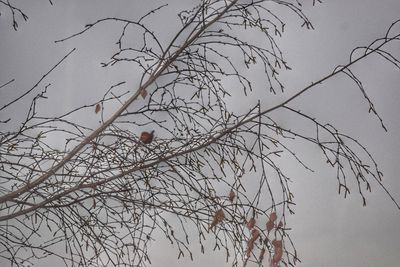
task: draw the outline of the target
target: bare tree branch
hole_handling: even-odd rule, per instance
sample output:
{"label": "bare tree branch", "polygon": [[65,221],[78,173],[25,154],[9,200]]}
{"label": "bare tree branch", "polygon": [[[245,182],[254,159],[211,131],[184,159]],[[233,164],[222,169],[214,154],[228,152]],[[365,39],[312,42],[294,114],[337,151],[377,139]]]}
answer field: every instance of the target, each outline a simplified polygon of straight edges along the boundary
{"label": "bare tree branch", "polygon": [[[48,257],[55,257],[67,266],[144,266],[151,262],[149,247],[155,236],[162,235],[177,248],[178,257],[193,256],[193,243],[199,244],[202,253],[208,239],[214,240],[214,250],[223,249],[233,266],[245,266],[252,263],[262,266],[295,265],[300,261],[289,231],[288,215],[293,213],[294,195],[289,185],[291,180],[278,158],[286,154],[307,171],[314,171],[291,146],[291,142],[305,142],[320,149],[322,158],[335,170],[339,194],[346,196],[353,190],[357,190],[366,206],[366,194],[375,182],[386,192],[400,210],[399,205],[382,183],[382,174],[374,158],[363,144],[332,125],[292,107],[292,102],[323,83],[343,74],[355,82],[370,110],[380,121],[382,128],[387,129],[361,81],[352,70],[355,65],[377,54],[399,70],[399,56],[386,49],[387,45],[400,40],[400,34],[393,32],[399,21],[394,22],[385,35],[367,46],[355,48],[346,64],[338,66],[331,72],[273,106],[264,108],[261,103],[250,104],[243,114],[228,104],[230,96],[249,97],[255,88],[246,70],[258,66],[262,70],[267,92],[277,94],[286,88],[279,78],[279,71],[291,69],[274,39],[282,35],[286,24],[273,5],[286,8],[300,19],[303,26],[312,30],[313,24],[303,12],[301,2],[256,0],[252,1],[204,0],[192,9],[182,11],[178,15],[181,25],[170,42],[164,44],[145,21],[164,9],[164,5],[155,8],[137,19],[104,18],[87,25],[80,31],[56,42],[71,42],[78,36],[83,36],[93,29],[111,23],[120,26],[120,33],[115,43],[117,51],[101,67],[107,68],[122,63],[141,68],[140,84],[133,94],[127,90],[125,80],[115,83],[93,102],[56,115],[47,115],[37,108],[48,104],[47,92],[51,84],[41,85],[76,49],[71,50],[31,88],[2,107],[3,112],[36,89],[43,87],[33,98],[25,119],[16,131],[8,120],[1,121],[6,130],[0,130],[0,257],[17,266],[32,265]],[[288,113],[311,125],[313,131],[282,126],[277,121],[276,113]],[[89,114],[98,117],[101,125],[96,128],[76,119]],[[242,37],[248,31],[255,31],[263,40],[262,44]],[[132,32],[139,41],[135,46],[129,44],[128,37]],[[110,115],[104,111],[107,106],[119,107]],[[7,2],[0,1],[14,12],[18,11]],[[54,136],[61,141],[56,145],[50,141]],[[13,79],[0,87],[12,84]]]}

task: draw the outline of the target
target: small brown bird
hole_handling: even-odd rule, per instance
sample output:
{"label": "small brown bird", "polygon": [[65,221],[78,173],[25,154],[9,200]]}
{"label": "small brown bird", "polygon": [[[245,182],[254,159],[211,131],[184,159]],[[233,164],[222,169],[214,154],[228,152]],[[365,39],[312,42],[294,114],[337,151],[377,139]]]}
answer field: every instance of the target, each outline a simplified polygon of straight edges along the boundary
{"label": "small brown bird", "polygon": [[150,132],[151,133],[145,131],[141,133],[139,140],[143,143],[145,144],[149,144],[153,141],[154,135],[154,130]]}

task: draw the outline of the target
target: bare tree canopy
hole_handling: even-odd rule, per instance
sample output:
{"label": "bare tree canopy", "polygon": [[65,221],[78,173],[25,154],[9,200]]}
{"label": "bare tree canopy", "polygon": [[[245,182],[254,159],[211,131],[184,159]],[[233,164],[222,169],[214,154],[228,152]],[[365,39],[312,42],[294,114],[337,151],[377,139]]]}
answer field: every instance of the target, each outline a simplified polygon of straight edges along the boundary
{"label": "bare tree canopy", "polygon": [[[54,45],[68,47],[61,58],[50,57],[53,63],[30,88],[0,99],[0,257],[12,266],[32,266],[50,258],[67,266],[146,266],[152,263],[150,244],[163,236],[177,249],[177,257],[193,257],[193,253],[202,252],[212,243],[212,250],[223,250],[232,266],[296,266],[300,259],[290,235],[291,226],[289,216],[294,213],[295,195],[290,186],[292,178],[286,173],[288,158],[308,172],[319,171],[305,162],[294,144],[302,143],[318,148],[321,157],[334,171],[332,176],[337,179],[337,192],[345,197],[354,192],[359,194],[362,204],[367,205],[367,193],[377,187],[400,209],[398,204],[382,180],[383,175],[375,159],[366,146],[331,123],[299,109],[293,102],[335,77],[345,77],[358,88],[364,103],[383,129],[388,130],[353,67],[376,55],[396,70],[400,70],[400,21],[394,21],[381,36],[369,43],[355,48],[344,62],[303,88],[288,92],[279,74],[292,69],[277,41],[284,34],[288,14],[296,17],[302,28],[313,29],[314,25],[304,11],[304,6],[319,5],[321,1],[241,0],[203,0],[153,5],[139,16],[125,17],[111,16],[92,21],[56,40]],[[102,68],[112,71],[119,68],[129,70],[127,75],[105,88],[98,88],[91,102],[69,107],[69,111],[53,112],[50,94],[52,87],[51,80],[55,72],[79,53],[78,42],[90,42],[90,34],[97,31],[104,32],[111,52],[101,64]],[[9,30],[18,33],[30,21],[21,2],[0,0],[0,11]],[[172,11],[174,19],[164,18],[164,23],[177,23],[176,32],[170,33],[160,32],[153,17],[170,15]],[[0,93],[11,92],[16,80],[0,81]],[[279,117],[283,114],[301,121],[296,125],[281,125]],[[281,95],[279,102],[258,98],[260,94],[270,97]],[[43,1],[39,5],[62,5],[55,1]],[[189,9],[176,9],[192,5]],[[238,101],[246,104],[238,107]]]}

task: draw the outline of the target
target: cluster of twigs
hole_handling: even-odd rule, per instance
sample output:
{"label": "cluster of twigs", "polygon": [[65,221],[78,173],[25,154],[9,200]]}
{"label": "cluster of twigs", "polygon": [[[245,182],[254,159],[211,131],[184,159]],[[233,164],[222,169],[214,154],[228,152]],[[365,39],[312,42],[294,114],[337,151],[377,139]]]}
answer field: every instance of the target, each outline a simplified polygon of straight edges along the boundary
{"label": "cluster of twigs", "polygon": [[[24,22],[28,20],[28,16],[24,11],[11,1],[9,0],[0,0],[0,15],[7,16],[7,12],[2,12],[3,7],[11,16],[13,30],[17,31],[19,26],[18,22],[21,18]],[[53,5],[53,4],[52,0],[48,0],[51,5]]]}
{"label": "cluster of twigs", "polygon": [[[224,249],[233,266],[241,266],[251,261],[261,265],[271,264],[293,266],[300,260],[288,233],[287,214],[293,213],[294,197],[289,186],[290,179],[275,160],[284,153],[290,155],[309,171],[310,169],[286,143],[288,139],[302,140],[319,146],[328,163],[337,170],[339,193],[348,194],[351,189],[346,182],[350,175],[356,179],[359,192],[365,204],[364,192],[371,189],[371,179],[381,184],[381,173],[368,150],[355,139],[340,132],[333,127],[289,106],[291,101],[324,81],[342,73],[347,75],[359,85],[373,113],[377,114],[366,92],[350,69],[352,65],[372,54],[379,54],[399,68],[399,59],[383,49],[385,44],[400,39],[400,35],[393,35],[391,26],[385,37],[364,48],[364,52],[320,80],[310,85],[276,106],[266,109],[257,103],[244,114],[239,114],[226,103],[231,95],[249,95],[253,89],[251,80],[241,70],[259,64],[263,67],[267,90],[274,93],[285,89],[278,76],[280,69],[290,69],[275,41],[283,32],[285,24],[274,10],[273,5],[285,6],[299,16],[304,26],[312,29],[312,24],[302,11],[300,3],[293,4],[288,1],[227,1],[205,0],[192,9],[179,13],[181,28],[168,45],[162,44],[144,21],[164,6],[157,8],[137,20],[106,18],[87,25],[83,30],[58,42],[63,42],[85,33],[107,21],[121,25],[121,33],[117,41],[117,51],[102,67],[110,67],[123,62],[140,67],[143,72],[139,88],[131,96],[119,91],[126,82],[115,84],[98,101],[55,117],[41,115],[36,107],[46,104],[46,86],[33,100],[26,118],[17,130],[4,131],[8,125],[12,130],[12,119],[1,120],[0,145],[0,256],[17,266],[26,266],[46,257],[56,257],[67,265],[98,266],[142,266],[151,261],[148,248],[155,236],[161,233],[177,247],[178,257],[192,255],[191,243],[198,243],[204,253],[205,240],[212,236],[215,243],[214,249]],[[316,130],[313,134],[280,126],[273,117],[276,111],[289,112],[315,125]],[[70,118],[74,115],[93,112],[100,118],[101,126],[95,130]],[[265,39],[263,47],[242,38],[241,34],[249,29]],[[139,47],[125,46],[128,31],[133,31],[143,39]],[[103,107],[109,104],[121,106],[111,117],[106,118]],[[50,135],[65,140],[62,150],[52,143]],[[150,139],[144,139],[144,129],[154,130]],[[15,106],[23,95],[9,103]],[[10,105],[6,103],[0,111],[5,112]],[[144,97],[144,102],[134,101]]]}

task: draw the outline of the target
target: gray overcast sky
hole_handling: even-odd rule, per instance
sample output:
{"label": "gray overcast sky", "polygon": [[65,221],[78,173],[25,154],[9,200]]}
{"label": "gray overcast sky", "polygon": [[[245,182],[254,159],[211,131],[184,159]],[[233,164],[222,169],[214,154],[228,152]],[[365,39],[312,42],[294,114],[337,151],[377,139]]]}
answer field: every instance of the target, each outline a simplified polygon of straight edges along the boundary
{"label": "gray overcast sky", "polygon": [[[100,63],[107,60],[115,39],[112,26],[108,28],[103,25],[86,35],[60,44],[53,44],[54,40],[64,37],[79,30],[86,24],[103,17],[127,17],[136,18],[153,7],[168,1],[67,1],[53,0],[54,7],[43,1],[17,1],[30,17],[27,23],[20,21],[17,33],[11,30],[9,14],[1,9],[0,26],[0,84],[15,78],[13,89],[1,90],[0,104],[20,90],[30,88],[53,64],[73,47],[77,47],[78,51],[44,83],[53,83],[49,96],[54,105],[47,107],[50,112],[93,101],[93,95],[104,90],[117,81],[127,79],[129,72],[120,73],[99,69]],[[288,166],[288,174],[296,178],[292,186],[296,199],[296,214],[289,219],[293,229],[292,234],[302,262],[299,267],[315,267],[354,266],[373,267],[377,266],[396,267],[400,265],[400,212],[379,187],[375,185],[371,194],[367,195],[367,207],[363,207],[360,198],[355,192],[346,200],[337,195],[337,186],[334,171],[325,166],[318,151],[308,147],[299,146],[307,162],[317,171],[311,174],[293,166]],[[376,159],[384,175],[384,183],[396,199],[400,202],[400,146],[398,141],[400,134],[399,114],[400,110],[400,75],[389,65],[376,57],[357,64],[356,69],[376,107],[389,130],[386,134],[380,127],[379,122],[372,114],[368,114],[368,106],[357,89],[344,77],[336,78],[309,92],[294,103],[295,107],[332,123],[367,146]],[[327,1],[312,8],[308,4],[305,10],[315,25],[315,30],[309,31],[301,28],[296,17],[288,15],[288,28],[279,43],[293,70],[281,74],[287,85],[287,95],[276,96],[273,101],[279,100],[332,71],[336,65],[346,63],[353,47],[366,45],[376,38],[382,36],[390,24],[400,17],[400,0],[337,0]],[[176,262],[176,251],[169,248],[168,243],[162,240],[154,243],[153,266],[225,266],[223,254],[210,252],[205,255],[197,255],[194,262],[183,260]],[[172,5],[148,22],[165,41],[173,37],[176,8],[190,7],[195,1],[171,1]],[[393,54],[400,55],[400,44],[392,47]],[[288,125],[297,123],[283,118],[281,123]],[[24,109],[20,107],[8,111],[14,113]]]}

